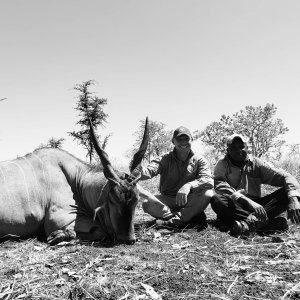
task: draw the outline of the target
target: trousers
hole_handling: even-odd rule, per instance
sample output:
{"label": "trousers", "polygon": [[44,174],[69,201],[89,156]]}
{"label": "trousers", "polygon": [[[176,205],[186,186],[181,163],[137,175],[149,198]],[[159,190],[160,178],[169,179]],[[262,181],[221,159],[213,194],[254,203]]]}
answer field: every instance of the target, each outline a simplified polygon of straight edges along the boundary
{"label": "trousers", "polygon": [[[235,220],[241,221],[246,219],[253,212],[248,209],[236,201],[234,201],[228,196],[218,194],[214,194],[210,202],[212,208],[222,222],[227,225],[232,225]],[[280,188],[272,193],[263,197],[259,198],[251,199],[254,201],[263,206],[266,211],[269,220],[270,220],[280,215],[286,211],[288,207],[288,199],[287,194],[283,188]]]}
{"label": "trousers", "polygon": [[[213,192],[212,190],[202,190],[200,191],[196,191],[188,195],[186,205],[183,207],[178,207],[176,204],[176,197],[172,197],[160,194],[154,196],[158,199],[158,200],[164,204],[172,213],[172,219],[171,217],[173,223],[179,226],[189,223],[192,219],[201,213],[204,214],[204,211],[208,205]],[[157,218],[158,216],[162,215],[162,207],[157,205],[156,203],[151,201],[143,202],[143,208],[145,212]]]}

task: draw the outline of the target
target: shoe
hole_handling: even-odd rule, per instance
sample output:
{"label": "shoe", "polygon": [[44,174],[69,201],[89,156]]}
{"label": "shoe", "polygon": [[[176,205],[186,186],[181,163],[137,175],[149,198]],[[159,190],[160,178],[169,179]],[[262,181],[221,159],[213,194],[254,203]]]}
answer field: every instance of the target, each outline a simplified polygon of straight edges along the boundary
{"label": "shoe", "polygon": [[153,226],[156,225],[156,221],[158,220],[154,219],[153,220],[149,220],[144,222],[144,223],[148,229],[148,227],[151,227]]}
{"label": "shoe", "polygon": [[271,219],[270,219],[267,225],[267,226],[264,227],[260,229],[260,231],[277,232],[283,232],[288,230],[289,228],[288,222],[286,218],[286,217],[279,216]]}
{"label": "shoe", "polygon": [[238,236],[244,234],[248,234],[250,231],[250,229],[248,225],[245,221],[236,221],[238,220],[234,221],[233,225],[230,231],[231,234],[235,236]]}
{"label": "shoe", "polygon": [[231,233],[234,235],[236,235],[247,234],[251,232],[255,232],[263,228],[267,225],[269,221],[267,217],[265,220],[261,220],[257,218],[254,214],[250,214],[245,220],[241,221],[234,221],[234,223],[231,229]]}
{"label": "shoe", "polygon": [[172,218],[166,221],[160,219],[156,219],[156,224],[155,224],[157,228],[161,228],[165,227],[166,229],[166,227],[173,228],[178,228],[178,226],[172,222]]}

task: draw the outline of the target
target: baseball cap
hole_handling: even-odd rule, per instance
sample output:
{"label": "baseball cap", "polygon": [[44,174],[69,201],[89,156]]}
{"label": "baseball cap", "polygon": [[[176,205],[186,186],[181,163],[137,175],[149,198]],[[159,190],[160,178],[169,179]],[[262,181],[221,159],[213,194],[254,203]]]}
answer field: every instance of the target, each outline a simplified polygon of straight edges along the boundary
{"label": "baseball cap", "polygon": [[231,135],[226,138],[226,142],[227,146],[231,145],[235,139],[240,139],[243,143],[247,143],[248,142],[247,138],[246,138],[243,136],[239,134],[234,133],[234,134]]}
{"label": "baseball cap", "polygon": [[184,127],[185,126],[181,126],[179,127],[175,130],[173,134],[173,138],[176,138],[183,135],[187,135],[192,141],[192,136],[188,128]]}

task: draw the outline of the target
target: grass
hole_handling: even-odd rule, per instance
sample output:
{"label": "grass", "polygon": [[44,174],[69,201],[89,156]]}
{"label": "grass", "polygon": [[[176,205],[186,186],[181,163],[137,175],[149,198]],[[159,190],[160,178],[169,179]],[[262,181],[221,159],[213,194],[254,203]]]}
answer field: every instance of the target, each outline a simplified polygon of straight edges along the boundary
{"label": "grass", "polygon": [[0,265],[0,299],[138,299],[281,299],[300,299],[300,272],[299,268],[300,256],[299,246],[300,239],[299,228],[293,224],[288,232],[278,235],[260,236],[256,235],[241,239],[232,237],[226,232],[222,232],[214,227],[214,215],[209,207],[207,211],[210,220],[207,228],[203,230],[196,227],[178,231],[163,229],[158,230],[154,227],[147,227],[145,222],[151,218],[143,213],[140,206],[137,210],[136,229],[138,240],[135,245],[114,245],[94,243],[85,243],[77,241],[50,246],[35,239],[20,241],[7,241],[1,244],[0,249],[1,260]]}
{"label": "grass", "polygon": [[[178,231],[148,227],[145,223],[153,218],[143,212],[139,203],[137,210],[135,226],[138,240],[134,245],[115,245],[74,241],[69,243],[64,242],[52,247],[36,239],[31,239],[20,241],[7,241],[0,244],[0,299],[74,299],[135,300],[145,299],[164,300],[180,300],[206,299],[241,300],[300,299],[300,239],[299,226],[291,225],[287,232],[276,235],[256,235],[240,238],[234,238],[227,232],[222,232],[214,226],[215,215],[209,206],[206,211],[208,218],[208,227],[204,229],[198,227],[188,228]],[[153,192],[157,190],[157,180],[143,182],[144,187]]]}

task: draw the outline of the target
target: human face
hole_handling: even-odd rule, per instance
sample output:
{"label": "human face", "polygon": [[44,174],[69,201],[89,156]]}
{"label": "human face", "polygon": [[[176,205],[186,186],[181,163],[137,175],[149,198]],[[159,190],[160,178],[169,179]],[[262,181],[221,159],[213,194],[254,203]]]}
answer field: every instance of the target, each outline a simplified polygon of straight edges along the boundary
{"label": "human face", "polygon": [[231,145],[229,145],[227,149],[228,153],[233,160],[238,161],[245,161],[247,157],[248,152],[248,148],[246,143],[244,143],[239,139],[235,139]]}
{"label": "human face", "polygon": [[189,153],[191,149],[191,144],[189,136],[185,135],[182,135],[178,137],[173,139],[173,142],[177,151],[181,153]]}

